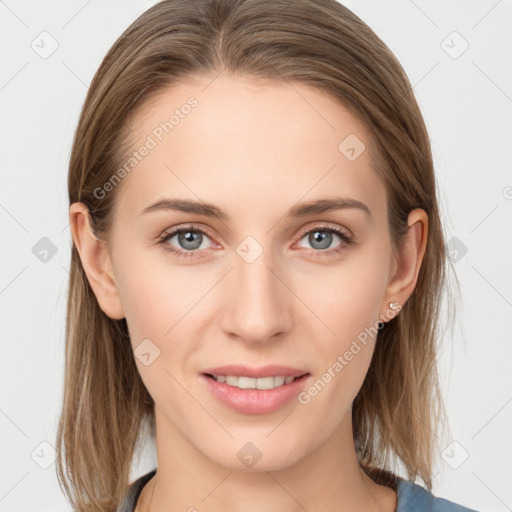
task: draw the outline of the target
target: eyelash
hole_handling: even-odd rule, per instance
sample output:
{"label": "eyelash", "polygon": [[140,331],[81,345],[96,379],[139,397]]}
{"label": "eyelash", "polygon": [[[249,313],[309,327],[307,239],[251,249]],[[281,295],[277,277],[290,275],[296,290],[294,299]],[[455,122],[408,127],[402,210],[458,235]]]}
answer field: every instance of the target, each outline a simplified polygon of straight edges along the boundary
{"label": "eyelash", "polygon": [[[165,250],[172,253],[178,257],[193,257],[199,250],[188,251],[177,249],[165,243],[170,239],[177,234],[190,231],[199,232],[211,238],[213,238],[209,231],[202,227],[192,224],[187,226],[181,227],[162,234],[158,239],[158,244],[162,245]],[[305,237],[304,236],[317,231],[324,231],[334,233],[343,241],[337,248],[328,250],[318,250],[312,249],[310,254],[325,256],[325,255],[329,256],[340,252],[353,243],[352,238],[344,231],[326,224],[322,224],[311,229],[305,231],[300,234],[299,240]]]}

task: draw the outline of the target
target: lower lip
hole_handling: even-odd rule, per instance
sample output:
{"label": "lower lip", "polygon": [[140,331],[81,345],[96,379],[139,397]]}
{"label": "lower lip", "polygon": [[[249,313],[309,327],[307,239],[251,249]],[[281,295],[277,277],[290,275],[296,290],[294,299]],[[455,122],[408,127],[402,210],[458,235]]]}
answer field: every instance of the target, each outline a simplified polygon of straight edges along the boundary
{"label": "lower lip", "polygon": [[296,379],[292,382],[272,389],[263,390],[251,389],[242,389],[219,382],[212,378],[202,373],[201,377],[212,394],[221,402],[236,411],[246,414],[264,414],[273,412],[283,407],[301,392],[309,375],[309,374],[304,375]]}

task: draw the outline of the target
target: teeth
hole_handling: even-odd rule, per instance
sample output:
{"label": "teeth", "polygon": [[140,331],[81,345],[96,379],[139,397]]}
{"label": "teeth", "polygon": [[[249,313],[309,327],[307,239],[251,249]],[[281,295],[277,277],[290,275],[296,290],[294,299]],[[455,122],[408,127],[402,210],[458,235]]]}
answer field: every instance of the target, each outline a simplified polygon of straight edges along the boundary
{"label": "teeth", "polygon": [[221,383],[225,383],[231,386],[237,387],[241,389],[258,389],[262,390],[267,389],[272,389],[290,383],[295,380],[295,377],[290,376],[290,377],[279,376],[259,378],[253,378],[242,376],[235,376],[213,375],[214,379]]}

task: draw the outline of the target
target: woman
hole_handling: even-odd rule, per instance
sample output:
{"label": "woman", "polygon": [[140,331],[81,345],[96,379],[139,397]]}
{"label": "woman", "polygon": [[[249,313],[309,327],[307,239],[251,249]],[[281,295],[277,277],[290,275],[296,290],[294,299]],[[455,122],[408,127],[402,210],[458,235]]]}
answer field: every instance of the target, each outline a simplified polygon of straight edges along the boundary
{"label": "woman", "polygon": [[[404,70],[386,46],[360,19],[336,1],[168,0],[156,4],[137,19],[111,48],[93,79],[77,126],[69,168],[70,223],[73,240],[67,324],[65,393],[58,434],[58,476],[75,510],[161,511],[166,510],[297,510],[466,511],[471,510],[431,495],[434,456],[441,450],[435,431],[444,418],[435,368],[439,310],[446,276],[446,258],[428,133]],[[158,466],[129,485],[132,461],[144,424],[154,431]],[[408,479],[392,470],[401,462]]]}

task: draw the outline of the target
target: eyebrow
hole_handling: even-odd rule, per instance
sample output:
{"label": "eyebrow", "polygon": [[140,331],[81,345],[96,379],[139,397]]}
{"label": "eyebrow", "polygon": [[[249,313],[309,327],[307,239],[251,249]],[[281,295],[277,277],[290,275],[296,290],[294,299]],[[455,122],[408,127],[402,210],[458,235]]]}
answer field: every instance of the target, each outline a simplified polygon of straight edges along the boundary
{"label": "eyebrow", "polygon": [[[286,217],[301,217],[338,210],[347,209],[358,209],[365,212],[371,219],[372,215],[368,206],[360,201],[352,198],[336,197],[327,199],[320,199],[299,204],[293,207],[287,212]],[[223,220],[228,220],[229,218],[227,214],[213,204],[176,198],[163,198],[142,210],[141,215],[156,211],[169,210],[173,210],[213,217]]]}

